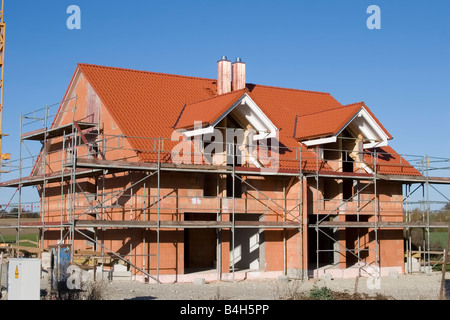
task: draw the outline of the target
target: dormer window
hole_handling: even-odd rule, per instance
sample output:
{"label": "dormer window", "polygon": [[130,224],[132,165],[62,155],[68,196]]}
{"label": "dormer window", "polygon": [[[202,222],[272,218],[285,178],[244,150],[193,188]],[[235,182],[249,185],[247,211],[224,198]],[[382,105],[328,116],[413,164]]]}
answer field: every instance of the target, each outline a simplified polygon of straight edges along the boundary
{"label": "dormer window", "polygon": [[359,103],[310,114],[297,117],[296,121],[294,138],[308,147],[336,142],[340,134],[347,129],[352,132],[355,137],[361,135],[364,149],[387,146],[388,140],[392,138],[371,113],[364,103]]}

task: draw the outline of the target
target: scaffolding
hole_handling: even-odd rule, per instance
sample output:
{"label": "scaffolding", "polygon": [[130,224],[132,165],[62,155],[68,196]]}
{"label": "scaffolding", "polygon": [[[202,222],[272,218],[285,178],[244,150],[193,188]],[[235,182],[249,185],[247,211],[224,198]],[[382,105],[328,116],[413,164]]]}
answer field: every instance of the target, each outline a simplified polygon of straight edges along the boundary
{"label": "scaffolding", "polygon": [[[278,153],[283,153],[282,164],[278,170],[266,170],[250,165],[252,159],[244,159],[245,165],[239,165],[234,161],[220,165],[203,160],[195,164],[174,164],[169,155],[177,142],[167,138],[138,137],[103,133],[99,123],[91,122],[86,118],[76,119],[77,97],[63,102],[71,106],[63,111],[51,112],[59,103],[21,116],[19,161],[10,163],[11,174],[18,173],[18,177],[1,183],[0,188],[15,188],[18,199],[17,224],[2,224],[0,228],[17,228],[17,243],[22,229],[37,227],[40,231],[40,241],[43,248],[49,231],[59,231],[59,243],[71,244],[74,249],[75,240],[81,237],[93,244],[102,268],[112,258],[121,260],[149,280],[160,282],[161,234],[164,230],[216,229],[216,261],[217,279],[221,281],[222,267],[222,230],[229,230],[231,236],[230,263],[232,279],[235,280],[235,234],[238,229],[271,230],[282,230],[283,260],[283,275],[288,273],[287,231],[292,230],[299,233],[299,265],[302,270],[296,276],[302,279],[320,276],[319,270],[323,267],[320,256],[333,254],[335,265],[342,254],[354,256],[368,274],[379,277],[380,261],[379,230],[404,230],[407,234],[405,250],[406,272],[411,273],[411,230],[418,227],[426,232],[422,254],[427,266],[431,268],[430,229],[447,227],[446,223],[430,222],[431,202],[429,195],[430,189],[437,191],[445,200],[433,204],[445,204],[450,202],[449,198],[435,186],[450,186],[450,177],[431,177],[430,172],[449,169],[450,159],[413,156],[407,161],[403,154],[400,162],[386,165],[408,170],[413,164],[422,175],[400,175],[381,173],[379,159],[400,156],[374,151],[358,151],[355,158],[354,150],[317,148],[309,150],[279,146]],[[217,179],[215,195],[193,194],[184,195],[163,193],[162,179],[166,173],[215,175]],[[132,240],[128,254],[122,254],[107,245],[102,238],[105,231],[111,229],[130,230],[129,237],[133,236],[132,230],[142,230],[142,253],[133,252]],[[23,199],[23,188],[35,186],[40,194],[39,222],[21,221],[27,203]],[[251,183],[248,176],[282,180],[282,197],[274,197]],[[405,186],[401,200],[379,200],[379,183],[397,183]],[[315,231],[315,250],[309,244],[308,251],[315,251],[315,264],[312,275],[303,270],[308,259],[305,252],[305,232]],[[356,230],[357,244],[348,248],[342,240],[332,237],[344,230]],[[206,212],[215,214],[215,220],[186,220],[183,212]],[[342,185],[336,195],[327,199],[327,181],[338,181]],[[411,221],[411,215],[414,205],[422,206],[422,221]],[[368,234],[369,230],[373,232],[372,247],[363,247],[361,235]],[[127,183],[119,188],[108,187],[110,180],[126,177]],[[243,213],[260,215],[256,221],[238,220],[238,215]],[[226,146],[226,156],[235,159],[237,149],[234,143]],[[38,155],[33,155],[27,142],[42,142]],[[223,196],[221,184],[226,177],[230,179],[231,188]],[[240,198],[236,189],[237,182],[247,190],[245,198]],[[147,245],[154,238],[156,254],[146,250]],[[334,247],[323,249],[320,245],[324,238],[331,242]],[[304,197],[308,188],[313,188],[315,195],[312,200]],[[349,197],[344,196],[342,189],[346,183],[352,191]],[[203,149],[192,151],[189,157],[203,156]],[[398,206],[392,211],[386,210],[387,205],[384,201]],[[414,201],[413,196],[422,190],[422,200]],[[374,252],[375,258],[368,261],[366,252]],[[353,170],[344,170],[346,161],[351,163]],[[298,182],[297,194],[288,191]],[[59,197],[46,194],[59,189]],[[65,124],[59,124],[57,119],[66,118]],[[145,231],[152,231],[155,236],[150,238]],[[143,189],[143,195],[136,192],[138,186]],[[24,129],[37,124],[36,130]],[[137,257],[142,258],[142,266],[137,263]],[[141,148],[131,147],[130,140]],[[71,253],[73,260],[77,252],[73,249]],[[339,154],[338,159],[326,156]],[[329,264],[322,271],[332,268]],[[115,219],[118,211],[121,219]]]}
{"label": "scaffolding", "polygon": [[[327,209],[324,214],[318,210],[314,211],[318,218],[322,213],[322,219],[317,218],[316,223],[310,223],[309,228],[316,230],[316,270],[320,270],[319,256],[321,252],[345,252],[355,257],[357,261],[361,261],[361,252],[368,251],[374,251],[375,259],[370,263],[359,269],[368,275],[379,276],[380,268],[379,252],[380,252],[378,237],[380,230],[385,229],[395,230],[403,229],[405,233],[405,273],[410,274],[414,272],[430,272],[433,267],[444,260],[444,256],[438,261],[432,262],[431,256],[442,254],[432,250],[430,236],[432,230],[445,230],[448,226],[448,221],[430,221],[430,215],[434,212],[448,212],[443,207],[450,203],[448,195],[449,189],[449,165],[450,159],[416,155],[402,156],[409,158],[407,162],[411,164],[420,171],[421,176],[410,176],[384,175],[377,172],[379,156],[391,156],[386,153],[380,153],[375,150],[371,155],[374,171],[368,174],[345,174],[339,175],[327,173],[321,175],[320,170],[306,176],[314,178],[316,185],[316,208],[320,208],[319,201],[326,203],[328,199],[320,199],[319,190],[319,179],[347,179],[353,181],[354,193],[348,198],[344,198],[336,203],[334,208]],[[401,201],[403,217],[402,222],[396,222],[382,221],[385,216],[379,215],[383,207],[377,189],[377,184],[384,181],[400,182],[404,187],[403,197]],[[358,244],[353,248],[347,248],[324,231],[339,228],[354,228],[358,234],[357,238]],[[353,211],[356,217],[356,221],[329,221],[328,218],[338,216],[337,211],[348,206],[352,201],[357,201]],[[373,230],[374,248],[361,248],[359,233],[360,229]],[[412,229],[420,229],[424,234],[423,245],[417,249],[413,248],[411,233]],[[339,249],[320,249],[319,234],[323,234],[339,245]],[[368,186],[372,186],[372,199],[361,200],[361,195]],[[413,270],[413,254],[419,255],[419,269]],[[361,221],[362,213],[369,213],[373,215],[373,221]],[[413,221],[412,212],[418,209],[422,216],[420,220],[416,219]],[[433,190],[440,200],[430,198],[430,190]],[[430,172],[438,172],[444,176],[430,176]],[[322,271],[323,273],[334,265],[325,265]],[[413,195],[421,192],[422,196],[414,199]],[[352,150],[340,150],[345,154]],[[432,210],[432,205],[441,207]],[[324,150],[316,150],[317,155]],[[443,186],[445,191],[438,189]],[[397,166],[404,166],[401,162]]]}

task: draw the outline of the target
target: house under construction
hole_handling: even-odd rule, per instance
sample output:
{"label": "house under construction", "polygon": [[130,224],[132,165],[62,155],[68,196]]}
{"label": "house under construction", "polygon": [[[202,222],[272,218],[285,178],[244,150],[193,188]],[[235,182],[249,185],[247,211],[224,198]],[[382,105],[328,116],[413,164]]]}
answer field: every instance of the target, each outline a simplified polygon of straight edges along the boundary
{"label": "house under construction", "polygon": [[42,148],[28,175],[21,162],[18,178],[1,183],[1,187],[17,188],[20,197],[23,188],[35,186],[40,194],[40,222],[19,222],[18,229],[40,228],[40,247],[45,248],[58,243],[71,245],[74,263],[82,255],[93,257],[103,270],[114,270],[116,265],[126,266],[133,279],[162,282],[188,281],[201,270],[203,278],[217,280],[286,275],[299,278],[318,277],[326,272],[335,277],[382,275],[392,271],[404,274],[409,245],[405,243],[404,233],[412,228],[439,228],[441,224],[431,224],[425,216],[422,222],[409,222],[407,206],[413,185],[419,188],[450,183],[450,178],[429,176],[430,158],[405,159],[388,145],[392,137],[364,102],[344,106],[327,93],[282,88],[246,83],[245,63],[238,58],[233,64],[224,56],[217,64],[217,79],[212,79],[148,72],[84,64],[79,64],[56,113],[52,114],[48,108],[21,117],[21,144],[41,142]]}

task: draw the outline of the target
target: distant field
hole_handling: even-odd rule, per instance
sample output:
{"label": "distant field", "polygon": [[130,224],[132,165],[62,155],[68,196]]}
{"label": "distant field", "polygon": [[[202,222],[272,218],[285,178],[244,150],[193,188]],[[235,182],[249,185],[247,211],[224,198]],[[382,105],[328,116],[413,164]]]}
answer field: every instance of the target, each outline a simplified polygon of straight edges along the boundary
{"label": "distant field", "polygon": [[[39,236],[36,232],[36,234],[22,234],[21,233],[19,241],[25,240],[29,240],[34,242],[38,242],[39,238]],[[15,242],[16,240],[16,235],[12,235],[4,236],[3,234],[3,238],[6,243],[11,242]],[[24,243],[20,243],[20,245],[25,246],[38,247],[28,242],[22,242]],[[0,237],[0,242],[2,242],[2,240]]]}
{"label": "distant field", "polygon": [[439,247],[435,249],[443,249],[446,247],[447,237],[447,232],[439,232],[433,231],[431,232],[430,233],[430,240],[432,247],[437,246]]}
{"label": "distant field", "polygon": [[[20,240],[28,240],[36,242],[39,240],[39,229],[25,229],[20,231]],[[7,242],[14,241],[15,243],[17,231],[14,229],[6,229],[0,228],[0,233],[1,237],[0,238],[0,242],[2,242],[2,237],[3,237],[4,241]],[[6,224],[10,224],[18,221],[15,219],[0,219],[0,226]],[[39,218],[33,219],[28,218],[26,219],[20,219],[23,221],[31,222],[35,221],[39,221]],[[26,242],[19,244],[25,246],[33,246],[29,243]]]}

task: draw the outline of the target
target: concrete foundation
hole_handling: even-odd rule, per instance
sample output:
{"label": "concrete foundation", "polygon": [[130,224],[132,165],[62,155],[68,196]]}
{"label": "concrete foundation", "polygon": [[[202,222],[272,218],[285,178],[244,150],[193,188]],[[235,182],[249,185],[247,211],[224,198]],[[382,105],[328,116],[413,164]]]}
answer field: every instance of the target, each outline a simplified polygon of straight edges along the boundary
{"label": "concrete foundation", "polygon": [[[331,276],[333,278],[345,278],[368,277],[372,277],[377,275],[377,268],[374,266],[356,265],[349,268],[341,269],[333,267],[323,267],[318,270],[310,270],[309,275],[314,278],[319,278]],[[402,267],[379,267],[380,276],[390,276],[390,273],[403,274]]]}

